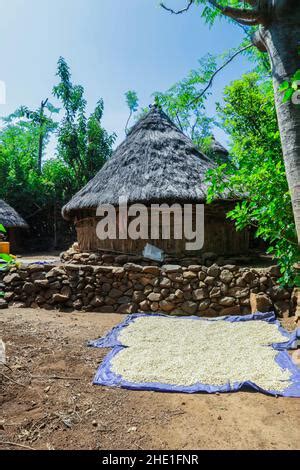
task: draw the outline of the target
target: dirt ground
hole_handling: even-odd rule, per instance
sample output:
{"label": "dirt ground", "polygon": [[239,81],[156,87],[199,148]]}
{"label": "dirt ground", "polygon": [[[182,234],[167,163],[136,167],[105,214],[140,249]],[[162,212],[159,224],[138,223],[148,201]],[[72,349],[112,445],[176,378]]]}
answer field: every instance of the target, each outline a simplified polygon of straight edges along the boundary
{"label": "dirt ground", "polygon": [[[243,392],[233,394],[197,395],[131,391],[91,385],[97,367],[108,350],[86,348],[86,341],[101,336],[125,317],[120,315],[84,313],[65,314],[54,311],[9,309],[0,312],[1,336],[7,347],[7,366],[0,366],[1,394],[0,449],[114,449],[162,449],[300,449],[300,400],[289,398],[276,398],[257,393]],[[286,326],[291,328],[292,321],[288,320]]]}

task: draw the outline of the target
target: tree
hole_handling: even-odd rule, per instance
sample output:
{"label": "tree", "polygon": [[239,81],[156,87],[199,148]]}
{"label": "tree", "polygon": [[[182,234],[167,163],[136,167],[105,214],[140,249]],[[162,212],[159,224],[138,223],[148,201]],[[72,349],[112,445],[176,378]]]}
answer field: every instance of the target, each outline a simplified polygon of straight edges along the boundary
{"label": "tree", "polygon": [[58,128],[58,141],[57,154],[59,159],[69,167],[72,173],[74,191],[79,189],[88,182],[103,165],[112,152],[112,146],[116,138],[115,134],[109,134],[101,125],[101,120],[103,115],[104,105],[102,98],[99,100],[93,113],[87,119],[86,114],[86,101],[84,97],[84,88],[80,85],[74,85],[71,80],[71,75],[69,67],[64,59],[61,57],[58,62],[58,68],[57,75],[61,81],[53,89],[53,95],[57,98],[61,100],[65,114]]}
{"label": "tree", "polygon": [[257,73],[250,73],[235,81],[225,88],[224,97],[224,104],[217,106],[219,120],[222,127],[230,136],[231,140],[230,151],[231,159],[214,170],[209,171],[207,177],[210,182],[208,197],[208,202],[212,201],[217,195],[225,191],[244,195],[243,200],[235,205],[235,209],[228,213],[228,217],[234,220],[238,229],[253,227],[257,236],[265,240],[269,246],[268,251],[278,262],[281,268],[283,283],[293,285],[295,278],[293,265],[298,259],[299,254],[291,201],[286,178],[276,114],[274,106],[274,94],[271,80],[262,81]]}
{"label": "tree", "polygon": [[259,27],[253,36],[253,43],[260,51],[267,52],[271,63],[275,101],[281,139],[286,175],[291,196],[299,246],[300,246],[300,106],[295,105],[292,100],[283,100],[280,86],[293,78],[300,68],[299,42],[300,34],[300,4],[298,0],[248,0],[244,1],[234,0],[189,0],[186,7],[176,12],[163,4],[161,5],[172,13],[181,14],[188,10],[194,5],[203,5],[202,15],[207,21],[213,22],[217,16],[222,15],[245,27]]}
{"label": "tree", "polygon": [[[37,169],[40,174],[42,170],[42,160],[44,151],[47,144],[51,135],[57,128],[57,124],[52,118],[52,113],[59,113],[59,109],[56,108],[49,102],[48,97],[46,100],[42,100],[40,107],[36,110],[31,110],[26,106],[21,106],[13,113],[7,117],[2,120],[8,124],[20,120],[25,119],[38,129],[38,136],[37,165]],[[48,117],[45,112],[47,109],[50,114]]]}
{"label": "tree", "polygon": [[139,102],[139,100],[137,94],[134,90],[130,90],[125,93],[126,101],[128,107],[130,112],[125,127],[125,134],[128,134],[128,129],[129,123],[131,119],[133,114],[138,110]]}

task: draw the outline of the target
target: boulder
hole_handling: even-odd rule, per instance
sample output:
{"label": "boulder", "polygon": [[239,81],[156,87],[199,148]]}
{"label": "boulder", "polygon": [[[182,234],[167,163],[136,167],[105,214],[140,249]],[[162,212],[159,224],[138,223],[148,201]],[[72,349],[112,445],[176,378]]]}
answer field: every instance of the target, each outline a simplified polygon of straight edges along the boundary
{"label": "boulder", "polygon": [[175,308],[175,304],[167,300],[162,300],[159,304],[160,309],[165,312],[170,312]]}
{"label": "boulder", "polygon": [[215,278],[219,276],[220,272],[220,270],[219,266],[218,266],[214,264],[213,265],[209,267],[207,271],[207,275]]}
{"label": "boulder", "polygon": [[161,299],[161,294],[159,293],[155,293],[153,292],[148,295],[148,297],[149,301],[154,302],[159,302]]}
{"label": "boulder", "polygon": [[52,295],[52,299],[53,303],[63,304],[67,302],[68,302],[69,298],[70,297],[57,293]]}
{"label": "boulder", "polygon": [[223,269],[221,272],[220,276],[220,280],[226,284],[228,284],[232,281],[234,276],[233,276],[232,272],[227,269]]}
{"label": "boulder", "polygon": [[200,301],[209,297],[209,294],[207,289],[205,288],[199,288],[201,289],[196,289],[193,293],[193,299],[197,301]]}
{"label": "boulder", "polygon": [[253,313],[260,312],[264,313],[265,312],[269,312],[271,309],[273,304],[272,303],[271,299],[266,294],[262,293],[251,293],[250,296],[250,300],[251,312]]}
{"label": "boulder", "polygon": [[222,306],[226,307],[230,307],[235,304],[235,299],[232,297],[227,296],[220,299],[219,304]]}

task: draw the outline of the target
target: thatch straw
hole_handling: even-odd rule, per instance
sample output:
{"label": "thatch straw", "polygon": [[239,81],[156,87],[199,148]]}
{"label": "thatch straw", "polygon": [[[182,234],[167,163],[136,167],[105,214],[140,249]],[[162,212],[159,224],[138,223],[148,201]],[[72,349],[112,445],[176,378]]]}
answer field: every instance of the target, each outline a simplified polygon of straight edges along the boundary
{"label": "thatch straw", "polygon": [[153,106],[147,115],[140,119],[133,127],[125,140],[115,151],[112,156],[98,173],[83,189],[79,191],[63,209],[62,213],[65,218],[71,219],[77,210],[96,208],[101,204],[119,205],[119,197],[127,197],[129,203],[142,203],[146,204],[167,202],[172,203],[179,202],[184,203],[205,201],[207,194],[207,185],[205,178],[207,170],[214,167],[213,161],[197,149],[191,140],[182,133],[160,108]]}
{"label": "thatch straw", "polygon": [[0,199],[0,224],[1,224],[6,228],[17,228],[15,227],[23,228],[27,228],[28,226],[27,224],[21,216],[10,206],[7,203]]}

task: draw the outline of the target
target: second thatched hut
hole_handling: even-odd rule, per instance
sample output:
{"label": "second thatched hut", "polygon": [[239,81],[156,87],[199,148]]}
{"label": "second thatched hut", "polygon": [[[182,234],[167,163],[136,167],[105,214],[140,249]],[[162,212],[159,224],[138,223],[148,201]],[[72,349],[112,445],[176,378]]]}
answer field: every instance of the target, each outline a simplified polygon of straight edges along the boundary
{"label": "second thatched hut", "polygon": [[20,229],[24,229],[29,228],[27,224],[21,216],[8,204],[4,201],[0,199],[0,224],[2,224],[7,231],[7,237],[11,247],[11,251],[15,252],[15,251],[19,249],[20,245]]}

